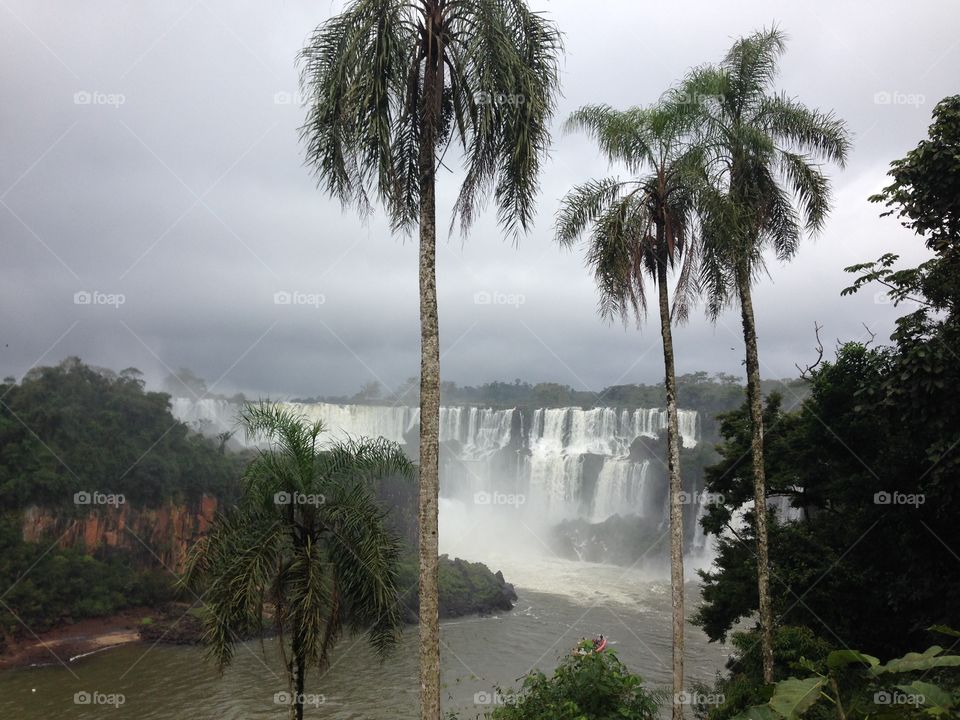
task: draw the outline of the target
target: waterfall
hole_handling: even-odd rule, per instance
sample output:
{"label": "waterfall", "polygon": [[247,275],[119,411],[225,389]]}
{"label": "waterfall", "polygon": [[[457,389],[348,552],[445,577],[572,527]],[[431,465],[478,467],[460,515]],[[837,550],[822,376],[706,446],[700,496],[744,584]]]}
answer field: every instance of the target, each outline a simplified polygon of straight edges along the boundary
{"label": "waterfall", "polygon": [[628,459],[610,459],[605,461],[598,477],[597,486],[594,496],[591,518],[594,522],[600,522],[615,514],[635,514],[642,518],[651,517],[653,513],[649,503],[647,481],[650,461],[646,460],[641,463],[633,462]]}
{"label": "waterfall", "polygon": [[341,405],[322,403],[287,403],[288,408],[305,416],[312,421],[318,420],[322,421],[327,430],[323,439],[336,438],[381,437],[394,442],[405,443],[405,434],[411,426],[411,410],[406,407],[383,407],[360,405]]}
{"label": "waterfall", "polygon": [[803,519],[803,509],[791,506],[791,496],[785,495],[772,495],[767,498],[768,508],[775,508],[780,522],[795,522]]}
{"label": "waterfall", "polygon": [[211,436],[224,432],[228,432],[236,429],[236,415],[240,407],[228,401],[209,398],[195,400],[187,398],[171,398],[171,412],[174,417],[199,432]]}
{"label": "waterfall", "polygon": [[[444,406],[440,413],[440,442],[447,450],[441,462],[441,493],[445,497],[473,503],[475,495],[503,493],[524,497],[526,512],[538,514],[553,521],[577,517],[599,522],[615,514],[634,515],[660,523],[665,520],[663,485],[666,481],[656,462],[651,463],[652,443],[667,426],[667,411],[659,408],[627,410],[611,408],[542,408],[531,410]],[[324,440],[380,436],[403,445],[413,438],[419,423],[419,409],[400,406],[342,405],[327,403],[285,403],[286,407],[325,424]],[[172,399],[173,415],[207,435],[235,429],[238,406],[222,399]],[[679,410],[679,426],[683,447],[694,447],[698,441],[698,416],[695,411]],[[234,440],[244,445],[247,441],[239,432]]]}

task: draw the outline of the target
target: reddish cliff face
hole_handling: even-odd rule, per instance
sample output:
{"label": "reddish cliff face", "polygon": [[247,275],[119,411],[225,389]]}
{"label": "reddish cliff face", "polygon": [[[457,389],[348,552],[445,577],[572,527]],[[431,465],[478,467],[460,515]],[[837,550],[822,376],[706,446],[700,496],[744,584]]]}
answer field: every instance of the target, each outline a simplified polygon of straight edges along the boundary
{"label": "reddish cliff face", "polygon": [[169,569],[179,573],[183,568],[186,555],[192,543],[210,527],[218,506],[217,498],[205,495],[196,502],[185,504],[168,503],[155,508],[138,508],[126,503],[116,506],[100,506],[79,517],[69,517],[65,514],[58,514],[54,508],[33,506],[23,512],[22,535],[25,542],[54,543],[61,547],[82,547],[91,553],[104,548],[117,548],[129,550],[148,564],[156,565],[158,561]]}

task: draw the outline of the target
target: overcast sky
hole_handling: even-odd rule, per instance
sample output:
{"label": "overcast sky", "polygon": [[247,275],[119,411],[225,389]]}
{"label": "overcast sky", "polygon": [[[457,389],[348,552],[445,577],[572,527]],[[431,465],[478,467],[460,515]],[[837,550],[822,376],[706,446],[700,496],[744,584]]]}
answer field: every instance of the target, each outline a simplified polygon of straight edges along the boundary
{"label": "overcast sky", "polygon": [[[116,369],[134,365],[156,379],[182,365],[205,377],[217,392],[243,391],[281,396],[348,393],[373,379],[393,387],[418,371],[417,244],[390,235],[381,215],[365,224],[319,192],[301,161],[295,56],[312,30],[342,7],[342,2],[200,0],[150,2],[43,0],[0,0],[0,373],[19,377],[34,364],[54,364],[69,355]],[[841,268],[894,250],[912,263],[923,258],[922,244],[865,199],[884,185],[886,167],[924,137],[935,101],[958,90],[960,5],[952,0],[829,2],[535,1],[531,4],[550,13],[566,36],[559,121],[579,105],[594,101],[623,106],[651,103],[692,65],[719,60],[733,39],[775,21],[791,35],[779,87],[811,106],[835,110],[853,130],[854,150],[846,171],[835,171],[835,210],[825,232],[785,267],[774,262],[755,294],[764,376],[795,375],[794,363],[813,361],[813,322],[823,323],[825,341],[864,338],[863,322],[885,339],[899,310],[876,300],[874,291],[841,299],[849,278]],[[516,246],[498,231],[492,212],[484,216],[465,243],[457,236],[440,240],[438,267],[444,378],[466,385],[495,380],[555,381],[596,391],[610,384],[659,381],[663,370],[655,316],[642,330],[606,325],[596,317],[596,293],[580,252],[560,252],[550,234],[559,199],[573,184],[610,172],[586,139],[558,136],[545,170],[536,228]],[[698,311],[676,334],[678,371],[741,372],[742,346],[736,313],[711,326]],[[438,180],[442,227],[460,179],[455,169]],[[299,293],[290,305],[275,304],[277,292]]]}

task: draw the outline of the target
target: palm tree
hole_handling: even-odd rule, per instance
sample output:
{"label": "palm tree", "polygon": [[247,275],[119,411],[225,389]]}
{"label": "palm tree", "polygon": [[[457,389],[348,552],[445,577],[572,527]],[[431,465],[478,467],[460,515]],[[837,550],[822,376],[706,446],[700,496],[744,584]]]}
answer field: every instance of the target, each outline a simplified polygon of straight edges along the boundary
{"label": "palm tree", "polygon": [[192,548],[183,582],[204,593],[209,651],[222,669],[231,662],[237,640],[250,633],[262,631],[265,606],[271,608],[290,689],[290,718],[302,719],[305,676],[310,664],[322,671],[328,667],[328,654],[345,628],[367,633],[369,642],[381,656],[396,642],[402,621],[397,583],[399,545],[385,528],[385,513],[376,500],[371,484],[378,477],[395,474],[413,475],[414,468],[398,446],[383,440],[355,440],[322,445],[318,441],[325,427],[279,406],[264,403],[245,406],[240,419],[249,437],[267,444],[245,471],[245,492],[239,505],[218,517],[210,533]]}
{"label": "palm tree", "polygon": [[501,226],[513,234],[528,228],[532,220],[539,173],[550,142],[550,124],[558,88],[558,59],[562,41],[553,23],[528,9],[525,0],[352,0],[341,13],[319,26],[301,55],[302,84],[309,101],[306,121],[301,130],[307,161],[322,187],[344,205],[368,211],[375,199],[385,207],[396,232],[419,226],[419,279],[421,336],[419,553],[420,557],[420,656],[421,716],[426,720],[438,720],[440,711],[438,584],[438,477],[440,360],[435,268],[437,168],[450,145],[456,143],[465,171],[450,227],[459,219],[462,232],[467,233],[479,204],[493,193]]}
{"label": "palm tree", "polygon": [[766,494],[763,449],[763,427],[757,335],[751,290],[755,280],[764,269],[764,253],[771,250],[781,262],[794,256],[804,233],[817,234],[822,228],[830,209],[830,183],[822,168],[825,162],[845,163],[850,143],[845,123],[832,114],[809,108],[795,99],[772,91],[786,36],[775,27],[737,40],[720,64],[693,70],[680,90],[707,154],[707,166],[713,189],[703,206],[704,256],[702,280],[710,299],[708,310],[715,320],[728,302],[739,304],[746,351],[747,391],[752,429],[752,466],[755,496],[755,526],[758,586],[764,681],[773,682],[773,616],[770,596]]}
{"label": "palm tree", "polygon": [[[685,132],[678,111],[665,103],[651,108],[634,108],[620,112],[607,106],[585,106],[573,114],[566,123],[567,130],[583,129],[592,136],[611,163],[623,163],[636,177],[626,180],[615,178],[589,181],[573,189],[564,199],[556,224],[556,240],[563,246],[570,247],[590,228],[587,244],[587,263],[593,270],[600,293],[599,313],[606,318],[620,317],[624,322],[634,316],[639,324],[646,312],[645,275],[657,287],[665,376],[670,504],[674,718],[682,718],[682,705],[675,697],[683,691],[684,609],[682,491],[679,454],[680,450],[672,323],[686,319],[692,295],[697,249],[692,230],[697,187],[701,184],[700,151],[685,142]],[[672,309],[668,289],[668,272],[678,269],[678,280]]]}

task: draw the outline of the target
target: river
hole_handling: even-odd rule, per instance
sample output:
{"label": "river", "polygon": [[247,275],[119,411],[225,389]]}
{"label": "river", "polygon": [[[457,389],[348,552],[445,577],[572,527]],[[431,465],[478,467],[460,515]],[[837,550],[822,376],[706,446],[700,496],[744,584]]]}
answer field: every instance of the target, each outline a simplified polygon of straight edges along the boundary
{"label": "river", "polygon": [[[483,716],[496,685],[507,689],[534,666],[549,672],[580,637],[605,633],[622,660],[652,686],[668,684],[670,675],[670,608],[668,583],[641,570],[514,554],[483,558],[516,582],[519,599],[513,611],[487,618],[471,617],[442,623],[442,659],[445,709],[458,711],[462,720]],[[259,642],[246,643],[237,650],[233,665],[221,677],[199,648],[135,644],[113,648],[64,666],[11,670],[0,673],[0,718],[6,720],[89,719],[173,720],[178,718],[230,720],[284,717],[283,709],[274,702],[275,693],[287,689],[273,645],[267,641],[264,653]],[[315,670],[308,679],[307,717],[347,720],[370,718],[376,720],[416,718],[417,628],[409,627],[393,654],[381,665],[360,638],[345,638],[334,652],[330,669],[321,677]],[[699,628],[687,626],[687,682],[712,680],[726,659],[726,648],[708,643]],[[687,585],[688,609],[699,599],[695,583]],[[89,693],[91,704],[75,704],[76,693]]]}

